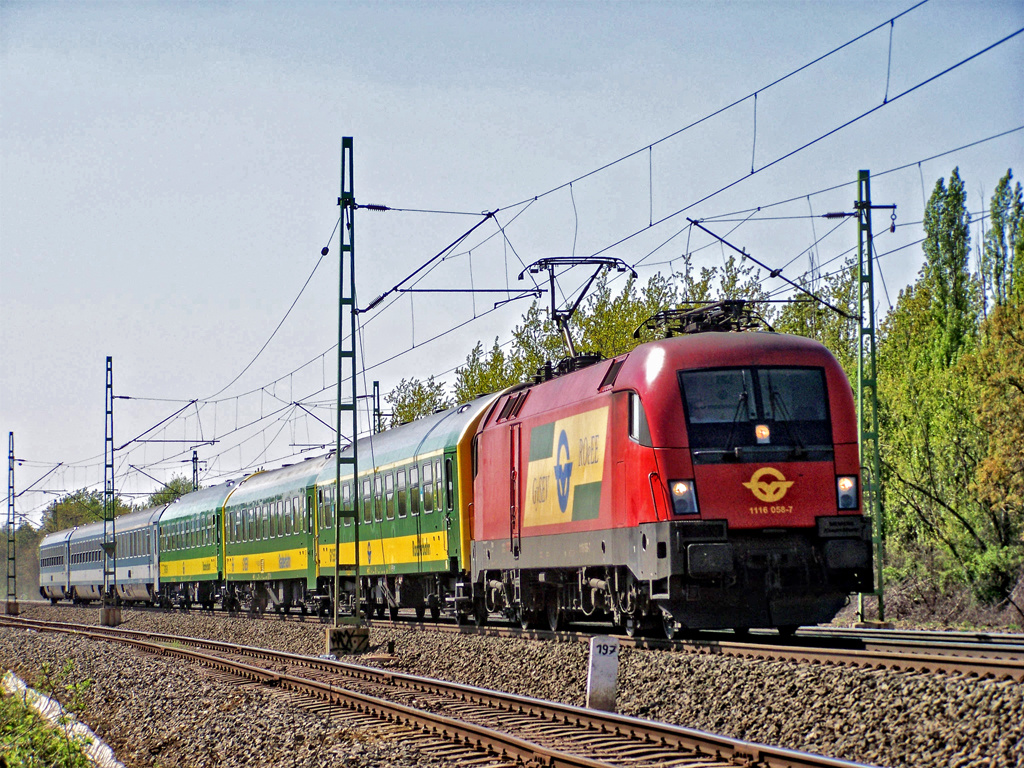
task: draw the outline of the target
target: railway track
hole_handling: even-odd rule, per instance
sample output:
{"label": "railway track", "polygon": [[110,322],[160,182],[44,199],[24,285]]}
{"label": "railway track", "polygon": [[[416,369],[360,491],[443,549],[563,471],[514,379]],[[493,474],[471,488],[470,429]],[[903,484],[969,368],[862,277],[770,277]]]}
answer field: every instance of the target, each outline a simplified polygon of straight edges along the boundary
{"label": "railway track", "polygon": [[[704,632],[692,637],[670,640],[654,637],[616,635],[624,647],[726,656],[758,660],[785,661],[910,672],[925,672],[1024,682],[1024,635],[975,632],[952,632],[814,627],[799,630],[794,637],[782,639],[776,632],[756,631],[738,641],[732,632]],[[418,631],[432,631],[500,637],[514,637],[547,641],[588,643],[594,634],[609,634],[606,626],[559,632],[496,624],[481,627],[442,621],[389,620],[377,618],[372,623],[387,626],[399,626]],[[296,614],[267,614],[256,618],[267,621],[294,620],[316,623],[317,617],[301,617]],[[251,620],[255,617],[238,617],[242,620]]]}
{"label": "railway track", "polygon": [[142,650],[206,665],[217,673],[277,689],[300,706],[364,726],[388,729],[397,736],[415,742],[418,747],[466,764],[505,766],[524,765],[576,768],[687,766],[714,768],[739,765],[763,768],[854,768],[862,764],[748,742],[689,729],[404,674],[334,660],[241,646],[222,642],[101,627],[0,617],[0,625],[66,633],[129,645]]}

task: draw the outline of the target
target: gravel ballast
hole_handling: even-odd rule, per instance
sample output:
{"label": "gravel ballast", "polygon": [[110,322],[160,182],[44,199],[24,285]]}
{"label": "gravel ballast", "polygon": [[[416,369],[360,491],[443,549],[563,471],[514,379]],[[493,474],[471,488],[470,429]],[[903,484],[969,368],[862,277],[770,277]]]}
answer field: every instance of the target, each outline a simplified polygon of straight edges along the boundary
{"label": "gravel ballast", "polygon": [[[951,676],[623,649],[618,692],[618,712],[758,742],[884,766],[1024,766],[1024,687],[1017,683]],[[41,662],[75,657],[80,673],[97,681],[89,693],[87,721],[128,766],[211,765],[311,765],[434,765],[408,749],[365,732],[346,731],[257,688],[233,688],[171,661],[84,640],[0,628],[0,660],[24,679],[32,680]],[[587,648],[583,643],[558,643],[425,632],[384,624],[371,627],[371,643],[382,648],[394,642],[394,659],[387,668],[578,705],[584,704]],[[314,655],[324,652],[324,626],[315,622],[259,621],[228,616],[134,611],[124,610],[124,628],[209,638]],[[96,624],[96,609],[23,605],[22,616]],[[133,735],[117,735],[131,719],[139,722]]]}

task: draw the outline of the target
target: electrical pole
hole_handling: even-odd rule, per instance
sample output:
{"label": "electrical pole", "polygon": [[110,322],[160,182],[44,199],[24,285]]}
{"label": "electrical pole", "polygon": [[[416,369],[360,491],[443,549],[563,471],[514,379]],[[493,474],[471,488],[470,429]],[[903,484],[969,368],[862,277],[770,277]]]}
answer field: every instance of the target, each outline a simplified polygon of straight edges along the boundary
{"label": "electrical pole", "polygon": [[[884,587],[883,574],[884,534],[881,504],[881,491],[876,354],[876,334],[873,287],[873,262],[874,256],[871,214],[872,209],[889,209],[893,211],[893,228],[895,224],[895,205],[872,206],[870,194],[870,172],[862,169],[858,175],[858,200],[855,207],[858,217],[858,282],[859,310],[857,402],[858,406],[858,429],[861,453],[862,495],[865,511],[872,519],[872,542],[875,570],[875,590],[869,594],[877,597],[878,621],[884,623]],[[858,596],[858,619],[865,622],[864,592]]]}
{"label": "electrical pole", "polygon": [[105,471],[103,509],[103,520],[104,524],[102,545],[103,565],[103,592],[101,612],[101,626],[118,626],[121,622],[120,609],[116,602],[116,538],[114,478],[113,393],[112,357],[106,356],[105,431]]}
{"label": "electrical pole", "polygon": [[[369,646],[369,631],[362,618],[360,572],[360,540],[359,531],[360,485],[358,469],[358,405],[356,367],[356,316],[358,311],[355,296],[354,212],[357,207],[354,192],[353,137],[343,137],[341,157],[341,191],[338,201],[340,208],[339,301],[337,391],[337,421],[335,454],[334,523],[334,563],[333,626],[327,628],[326,646],[329,654],[365,652]],[[355,576],[353,617],[344,621],[339,617],[340,579],[342,567]],[[340,561],[340,540],[341,520],[347,516],[353,519],[354,562],[343,565]],[[343,464],[351,467],[352,487],[352,509],[342,509],[341,468]],[[351,438],[351,455],[342,457],[342,441],[347,413]],[[343,399],[343,384],[347,381],[349,385],[349,398]]]}
{"label": "electrical pole", "polygon": [[17,616],[20,612],[17,600],[16,577],[17,573],[16,554],[16,519],[14,502],[15,498],[15,467],[14,434],[10,431],[9,438],[8,504],[7,521],[7,587],[6,610],[7,615]]}

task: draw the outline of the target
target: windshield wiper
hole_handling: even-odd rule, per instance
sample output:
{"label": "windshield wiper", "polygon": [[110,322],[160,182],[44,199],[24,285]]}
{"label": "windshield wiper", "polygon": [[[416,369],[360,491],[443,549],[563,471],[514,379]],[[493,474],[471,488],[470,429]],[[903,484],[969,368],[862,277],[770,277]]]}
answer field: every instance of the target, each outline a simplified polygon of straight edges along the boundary
{"label": "windshield wiper", "polygon": [[[782,424],[794,447],[790,455],[793,458],[801,458],[807,455],[807,451],[799,438],[790,427],[789,423],[791,419],[780,393],[775,389],[770,389],[770,400],[773,408],[780,412],[783,418]],[[775,420],[777,424],[779,420]]]}
{"label": "windshield wiper", "polygon": [[723,454],[723,460],[728,460],[729,456],[738,461],[742,455],[742,449],[738,446],[733,447],[733,440],[742,409],[748,400],[748,393],[744,390],[739,396],[730,431]]}

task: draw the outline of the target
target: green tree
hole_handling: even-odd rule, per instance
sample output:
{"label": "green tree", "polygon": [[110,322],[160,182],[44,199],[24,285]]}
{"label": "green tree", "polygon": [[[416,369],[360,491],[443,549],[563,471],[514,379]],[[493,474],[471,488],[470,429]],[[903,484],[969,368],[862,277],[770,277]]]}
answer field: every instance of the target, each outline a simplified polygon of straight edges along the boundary
{"label": "green tree", "polygon": [[[948,189],[940,179],[926,211],[925,263],[916,283],[901,293],[898,302],[882,323],[879,346],[879,386],[885,510],[889,547],[902,553],[909,569],[922,562],[936,563],[943,573],[926,575],[931,580],[950,578],[969,584],[981,601],[996,602],[1009,599],[1022,565],[1020,479],[1024,426],[1021,422],[1024,359],[1015,340],[1024,338],[1019,307],[1008,290],[1001,293],[1006,304],[981,323],[979,279],[968,272],[969,240],[962,182],[954,170]],[[992,277],[997,272],[990,250],[988,268]]]}
{"label": "green tree", "polygon": [[1020,182],[1012,187],[1012,170],[1008,170],[998,183],[990,205],[990,226],[985,235],[981,267],[982,279],[988,298],[993,306],[1003,306],[1012,300],[1019,306],[1024,305],[1024,232],[1021,227],[1024,222],[1024,199]]}
{"label": "green tree", "polygon": [[492,349],[484,355],[482,342],[478,342],[467,357],[465,365],[456,368],[456,382],[454,386],[454,396],[457,403],[467,402],[479,395],[499,391],[519,381],[511,367],[511,362],[495,337]]}
{"label": "green tree", "polygon": [[923,247],[925,259],[921,277],[929,289],[931,298],[930,311],[932,325],[934,329],[932,350],[939,366],[947,368],[970,342],[977,331],[979,309],[977,285],[969,271],[970,240],[969,215],[966,206],[966,192],[957,168],[952,172],[948,188],[942,178],[938,180],[925,210],[924,225],[926,236]]}
{"label": "green tree", "polygon": [[146,506],[151,507],[160,506],[170,503],[194,490],[192,480],[182,475],[176,475],[160,489],[151,495],[148,500]]}
{"label": "green tree", "polygon": [[450,400],[444,395],[444,382],[436,382],[432,376],[425,381],[415,378],[401,380],[397,386],[385,395],[385,401],[393,407],[388,427],[394,427],[452,406]]}
{"label": "green tree", "polygon": [[[45,534],[103,520],[103,492],[83,489],[64,496],[50,504],[43,512],[41,529]],[[114,499],[114,517],[133,511],[133,507],[123,502],[118,496]]]}

